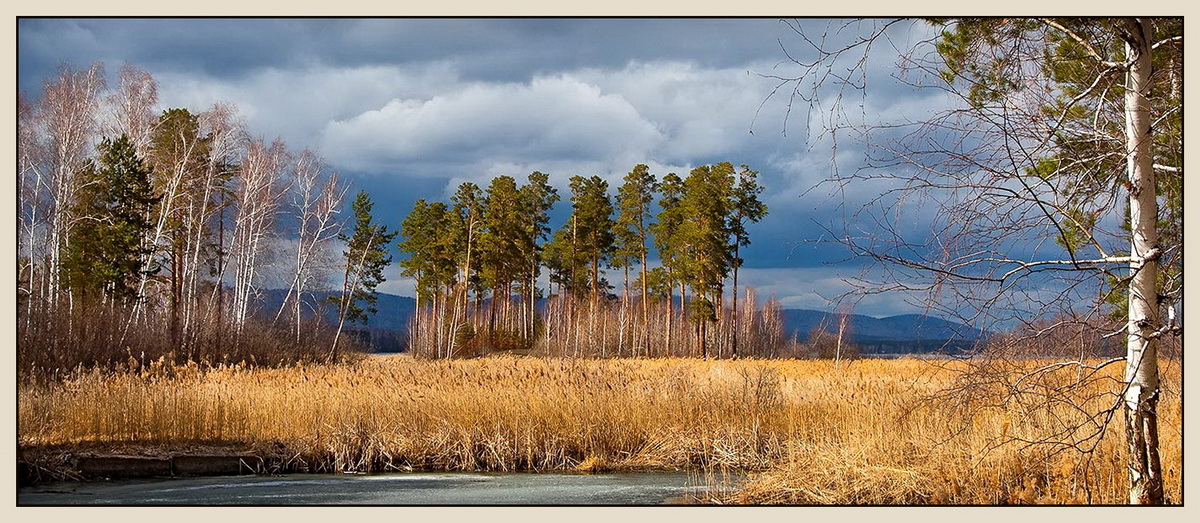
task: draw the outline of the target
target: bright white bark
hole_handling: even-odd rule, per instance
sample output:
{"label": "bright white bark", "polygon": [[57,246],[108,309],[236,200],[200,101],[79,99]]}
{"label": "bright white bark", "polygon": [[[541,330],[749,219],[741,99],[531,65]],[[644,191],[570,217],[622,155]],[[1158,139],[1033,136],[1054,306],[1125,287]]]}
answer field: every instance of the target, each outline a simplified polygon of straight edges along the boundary
{"label": "bright white bark", "polygon": [[319,157],[311,151],[306,150],[299,155],[292,169],[293,208],[298,220],[297,239],[292,268],[292,275],[287,294],[276,316],[277,321],[289,309],[296,341],[300,341],[303,298],[317,274],[320,257],[340,230],[340,224],[336,219],[348,187],[340,183],[336,174],[325,174],[325,169]]}
{"label": "bright white bark", "polygon": [[250,311],[250,303],[256,290],[257,271],[265,248],[265,241],[272,230],[284,190],[279,181],[283,167],[287,164],[285,147],[281,141],[276,141],[268,146],[259,139],[251,143],[241,163],[241,181],[236,191],[237,214],[234,220],[233,240],[230,258],[234,265],[234,275],[231,320],[235,324],[234,335],[239,336]]}
{"label": "bright white bark", "polygon": [[46,270],[47,297],[51,305],[57,302],[60,267],[74,218],[70,209],[74,205],[77,188],[76,174],[88,155],[94,136],[99,93],[104,84],[102,64],[96,63],[84,72],[63,68],[56,82],[46,85],[38,111],[44,123],[48,138],[49,158],[49,190],[51,197],[48,242],[48,262]]}
{"label": "bright white bark", "polygon": [[1130,59],[1125,100],[1125,136],[1129,182],[1130,228],[1132,232],[1127,337],[1127,357],[1125,398],[1128,442],[1130,453],[1130,504],[1162,503],[1162,487],[1161,466],[1158,455],[1157,402],[1160,390],[1157,357],[1157,331],[1161,323],[1158,310],[1158,257],[1151,254],[1158,251],[1156,183],[1150,147],[1152,141],[1148,98],[1152,68],[1148,27],[1143,20],[1128,20],[1124,32],[1127,54]]}
{"label": "bright white bark", "polygon": [[[190,234],[185,230],[181,238],[178,234],[183,228],[193,226],[189,217],[195,195],[196,177],[203,175],[198,171],[206,166],[195,164],[198,150],[204,146],[200,133],[191,134],[183,127],[177,129],[178,135],[171,137],[172,150],[152,159],[154,166],[153,184],[160,198],[157,216],[151,233],[145,242],[149,249],[142,261],[143,266],[150,266],[165,253],[177,247],[173,242],[187,243]],[[134,322],[140,320],[147,309],[161,304],[164,299],[170,303],[169,312],[174,334],[179,334],[177,321],[180,317],[180,282],[172,280],[173,288],[166,290],[166,299],[161,292],[156,295],[150,295],[150,287],[154,282],[151,274],[144,273],[139,280],[137,295],[147,298],[136,302],[129,321]],[[170,269],[176,278],[187,274],[187,267],[173,265],[185,263],[186,256],[172,257]]]}
{"label": "bright white bark", "polygon": [[34,105],[22,95],[18,97],[18,154],[19,234],[18,270],[20,287],[18,291],[26,300],[26,321],[31,320],[34,307],[42,302],[46,294],[44,271],[42,265],[47,247],[45,234],[46,228],[44,207],[48,204],[46,191],[47,185],[45,173],[45,149],[41,139],[39,115]]}

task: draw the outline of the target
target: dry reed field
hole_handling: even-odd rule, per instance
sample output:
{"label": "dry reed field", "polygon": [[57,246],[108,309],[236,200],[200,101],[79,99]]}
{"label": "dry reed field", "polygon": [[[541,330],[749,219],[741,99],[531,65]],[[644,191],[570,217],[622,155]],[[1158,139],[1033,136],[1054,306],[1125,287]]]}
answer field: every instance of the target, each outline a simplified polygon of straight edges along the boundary
{"label": "dry reed field", "polygon": [[[1029,396],[991,405],[983,395],[970,406],[954,398],[932,399],[957,382],[961,362],[902,360],[739,360],[647,359],[582,360],[500,356],[465,360],[428,360],[389,355],[347,364],[263,368],[150,365],[123,373],[81,372],[61,380],[24,380],[19,386],[19,445],[24,449],[104,443],[152,446],[223,444],[280,449],[311,471],[504,470],[731,469],[749,473],[749,480],[711,501],[762,504],[888,504],[1125,503],[1124,433],[1119,410],[1094,451],[1087,455],[1055,445],[1026,445],[1083,414],[1068,405],[1112,403],[1110,395],[1077,391],[1079,401],[1046,403]],[[1170,503],[1182,502],[1180,362],[1164,361],[1164,394],[1159,408],[1166,495]],[[1112,389],[1121,366],[1112,364],[1092,387]],[[1080,444],[1087,426],[1056,438]],[[1044,389],[1050,395],[1058,378],[1049,376]]]}

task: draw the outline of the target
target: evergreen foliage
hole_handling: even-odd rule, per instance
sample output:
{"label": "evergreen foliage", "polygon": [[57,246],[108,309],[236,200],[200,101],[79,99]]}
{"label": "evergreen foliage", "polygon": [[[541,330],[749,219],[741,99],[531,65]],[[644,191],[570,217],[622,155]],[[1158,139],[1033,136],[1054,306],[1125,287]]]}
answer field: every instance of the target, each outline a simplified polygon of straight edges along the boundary
{"label": "evergreen foliage", "polygon": [[[401,226],[402,275],[417,281],[419,310],[413,326],[415,350],[440,356],[495,350],[532,348],[535,335],[545,335],[543,343],[571,347],[559,353],[638,354],[664,353],[662,347],[651,347],[651,338],[663,340],[685,335],[692,324],[697,355],[705,354],[706,341],[724,348],[732,341],[734,349],[719,354],[736,354],[737,337],[743,333],[762,339],[782,340],[782,336],[760,332],[761,328],[742,322],[756,322],[755,303],[745,315],[723,307],[725,281],[740,265],[739,248],[750,244],[747,226],[766,215],[756,172],[744,165],[739,173],[729,161],[694,168],[686,180],[671,172],[660,185],[644,163],[633,167],[613,197],[603,177],[575,175],[569,178],[571,213],[547,242],[550,209],[560,199],[547,174],[534,170],[521,187],[507,174],[492,179],[485,193],[472,183],[463,183],[452,198],[453,208],[419,199]],[[558,287],[539,311],[537,281],[542,267],[548,268],[550,285]],[[608,269],[624,269],[624,289],[619,301],[609,294]],[[634,302],[629,271],[637,264],[641,271],[631,282],[642,289],[640,303]],[[657,248],[660,266],[651,266],[649,243]],[[676,285],[681,299],[678,314],[670,305]],[[684,309],[688,289],[693,293],[691,315]],[[655,197],[661,191],[657,221],[652,223]],[[666,333],[653,333],[652,324],[664,322]],[[732,320],[722,329],[709,329],[709,324]],[[469,306],[471,293],[476,303],[473,314]],[[614,328],[617,339],[604,342]],[[668,305],[664,314],[655,303]]]}
{"label": "evergreen foliage", "polygon": [[680,204],[684,194],[683,180],[674,172],[665,175],[660,185],[661,197],[658,202],[660,210],[657,216],[657,222],[650,226],[650,230],[654,237],[654,243],[662,266],[667,269],[666,282],[668,287],[672,286],[683,277],[686,267],[686,262],[683,250],[685,246],[680,231],[688,217]]}
{"label": "evergreen foliage", "polygon": [[405,240],[398,245],[400,253],[408,253],[408,257],[400,261],[401,275],[414,278],[416,282],[416,290],[420,298],[432,297],[439,288],[452,284],[457,261],[455,253],[455,234],[446,234],[453,229],[453,215],[443,202],[428,203],[423,199],[418,199],[415,203],[412,212],[403,220],[401,230]]}
{"label": "evergreen foliage", "polygon": [[75,213],[81,221],[72,231],[63,265],[65,285],[85,296],[98,296],[102,294],[115,300],[128,301],[137,298],[136,284],[140,276],[149,270],[145,265],[145,257],[151,251],[144,241],[151,226],[150,215],[158,200],[152,193],[149,176],[152,171],[137,154],[127,136],[123,135],[114,140],[104,139],[97,148],[99,155],[98,162],[89,160],[80,175],[82,185],[77,197]]}
{"label": "evergreen foliage", "polygon": [[494,292],[494,296],[508,295],[511,283],[518,280],[523,265],[521,259],[523,238],[520,194],[515,180],[512,176],[502,175],[493,179],[487,189],[487,203],[483,216],[483,231],[480,238],[481,254],[481,273],[483,284]]}
{"label": "evergreen foliage", "polygon": [[650,207],[657,189],[657,182],[646,164],[638,164],[624,178],[624,183],[619,187],[617,197],[618,214],[614,229],[614,238],[616,245],[614,260],[614,267],[628,267],[635,259],[643,264],[648,250],[645,242],[649,239],[649,224],[646,219],[650,216]]}
{"label": "evergreen foliage", "polygon": [[340,234],[337,238],[346,244],[347,250],[343,252],[346,262],[343,292],[341,296],[329,298],[336,302],[339,308],[339,317],[348,322],[360,322],[365,325],[370,315],[377,312],[374,306],[377,300],[376,289],[378,285],[387,280],[382,271],[391,263],[392,258],[388,253],[391,242],[395,239],[397,232],[388,232],[386,225],[375,223],[372,211],[374,205],[366,191],[360,191],[352,204],[352,210],[354,217],[354,226],[350,235]]}

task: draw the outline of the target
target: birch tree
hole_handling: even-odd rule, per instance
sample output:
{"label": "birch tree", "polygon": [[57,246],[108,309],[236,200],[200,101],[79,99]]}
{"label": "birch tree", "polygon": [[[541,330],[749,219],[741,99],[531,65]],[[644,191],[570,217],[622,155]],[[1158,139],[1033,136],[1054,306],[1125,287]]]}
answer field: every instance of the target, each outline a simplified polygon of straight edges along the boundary
{"label": "birch tree", "polygon": [[[204,227],[197,227],[191,266],[200,270],[202,261],[212,266],[211,275],[212,283],[207,306],[202,307],[204,321],[215,321],[217,350],[223,344],[226,306],[224,301],[232,230],[226,220],[234,203],[234,190],[240,162],[250,141],[247,137],[244,123],[232,104],[218,103],[198,115],[200,133],[207,138],[208,160],[204,173],[206,181],[204,203],[197,216],[203,223]],[[189,301],[200,306],[199,285],[192,285],[192,292],[198,294]],[[202,254],[207,259],[201,260]]]}
{"label": "birch tree", "polygon": [[258,290],[258,272],[267,250],[268,239],[272,232],[286,187],[281,178],[288,162],[286,148],[280,139],[268,145],[260,139],[251,142],[245,156],[241,161],[239,182],[235,189],[236,215],[233,221],[232,241],[230,258],[234,268],[233,275],[231,320],[233,321],[235,339],[241,335],[246,321],[250,315],[250,306]]}
{"label": "birch tree", "polygon": [[314,280],[320,280],[320,269],[328,247],[336,237],[342,226],[338,219],[347,187],[341,183],[336,173],[327,172],[322,160],[314,151],[307,149],[300,153],[291,167],[291,211],[296,222],[295,248],[292,252],[291,276],[285,297],[275,317],[277,321],[288,309],[296,343],[301,341],[304,296],[311,291]]}
{"label": "birch tree", "polygon": [[47,195],[46,221],[48,228],[46,241],[45,296],[51,306],[57,303],[60,287],[61,266],[64,252],[67,248],[70,231],[77,217],[71,212],[79,186],[76,176],[88,156],[97,128],[97,113],[100,93],[104,86],[103,67],[98,61],[85,70],[76,70],[66,66],[62,67],[56,80],[46,84],[36,113],[46,138],[45,147],[45,168],[36,172],[46,174],[35,183],[39,185],[45,184]]}
{"label": "birch tree", "polygon": [[210,142],[201,132],[197,118],[187,109],[173,108],[162,112],[152,136],[147,160],[153,168],[152,183],[160,198],[154,228],[148,242],[152,249],[148,266],[167,268],[165,292],[152,293],[149,288],[155,269],[144,276],[139,286],[139,295],[148,296],[149,300],[139,304],[133,315],[138,318],[144,308],[165,300],[173,345],[182,345],[185,340],[185,310],[191,306],[185,297],[188,275],[192,273],[188,254],[194,246],[194,230],[200,226],[194,219],[195,210],[206,191],[205,168],[209,162]]}
{"label": "birch tree", "polygon": [[47,283],[41,261],[45,259],[47,246],[44,235],[48,202],[45,164],[46,150],[40,132],[36,105],[26,98],[22,91],[18,96],[18,121],[17,150],[19,217],[18,228],[18,303],[25,315],[26,322],[31,320],[33,307],[45,296]]}
{"label": "birch tree", "polygon": [[[1163,503],[1162,470],[1158,456],[1159,340],[1179,331],[1174,312],[1182,303],[1181,270],[1161,271],[1160,266],[1182,266],[1182,237],[1162,237],[1160,204],[1175,205],[1169,193],[1182,177],[1180,135],[1173,134],[1181,115],[1182,20],[1161,18],[1075,19],[938,19],[939,33],[902,55],[903,78],[911,88],[934,89],[952,103],[951,108],[915,121],[855,122],[845,118],[849,96],[859,91],[867,104],[868,54],[884,37],[900,39],[904,30],[929,34],[924,21],[848,21],[839,30],[860,35],[848,44],[832,44],[834,31],[815,39],[798,23],[791,23],[802,43],[788,52],[788,63],[799,73],[767,75],[779,82],[776,90],[821,112],[825,137],[854,135],[869,144],[866,169],[830,178],[837,187],[876,185],[885,193],[861,210],[849,212],[842,242],[858,255],[878,261],[885,277],[864,291],[927,292],[932,307],[967,309],[986,327],[997,320],[1034,322],[1065,308],[1064,316],[1101,317],[1105,295],[1125,296],[1123,324],[1111,334],[1125,336],[1125,357],[1102,361],[1098,366],[1125,363],[1124,379],[1109,408],[1078,421],[1060,420],[1059,434],[1073,434],[1086,427],[1101,426],[1078,441],[1049,438],[1036,443],[1064,448],[1094,449],[1114,413],[1123,408],[1129,449],[1129,503]],[[937,204],[932,233],[920,239],[905,223],[914,211],[911,200]],[[1097,367],[1081,359],[1039,369],[1042,373],[1073,367],[1090,376]],[[1016,394],[1036,379],[1022,375],[1007,389]]]}
{"label": "birch tree", "polygon": [[156,111],[158,100],[157,83],[151,74],[131,64],[125,63],[119,71],[117,91],[110,94],[107,99],[111,114],[104,127],[103,135],[110,137],[126,136],[139,156],[144,158],[148,155],[154,129],[158,122]]}

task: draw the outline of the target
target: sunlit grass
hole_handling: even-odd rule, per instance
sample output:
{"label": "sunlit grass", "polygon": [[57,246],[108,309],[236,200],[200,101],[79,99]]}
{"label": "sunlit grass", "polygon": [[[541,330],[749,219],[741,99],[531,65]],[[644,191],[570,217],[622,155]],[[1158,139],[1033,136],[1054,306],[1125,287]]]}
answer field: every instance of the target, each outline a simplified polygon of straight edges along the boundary
{"label": "sunlit grass", "polygon": [[[736,469],[752,473],[750,482],[721,501],[759,503],[1125,503],[1123,435],[1119,416],[1089,461],[1070,451],[1047,458],[1042,447],[1007,444],[986,452],[1002,436],[1034,437],[1054,419],[1078,414],[1064,411],[1037,412],[1018,405],[978,409],[964,419],[961,410],[921,400],[953,384],[957,363],[892,360],[843,361],[647,359],[587,360],[499,357],[464,360],[422,360],[400,356],[371,358],[349,365],[306,365],[269,369],[152,366],[125,373],[82,372],[65,380],[21,383],[19,394],[19,442],[23,447],[104,442],[153,445],[229,443],[285,449],[317,471],[377,471],[417,469],[490,470]],[[1179,368],[1177,363],[1166,370],[1167,385],[1160,412],[1168,498],[1181,501]]]}

